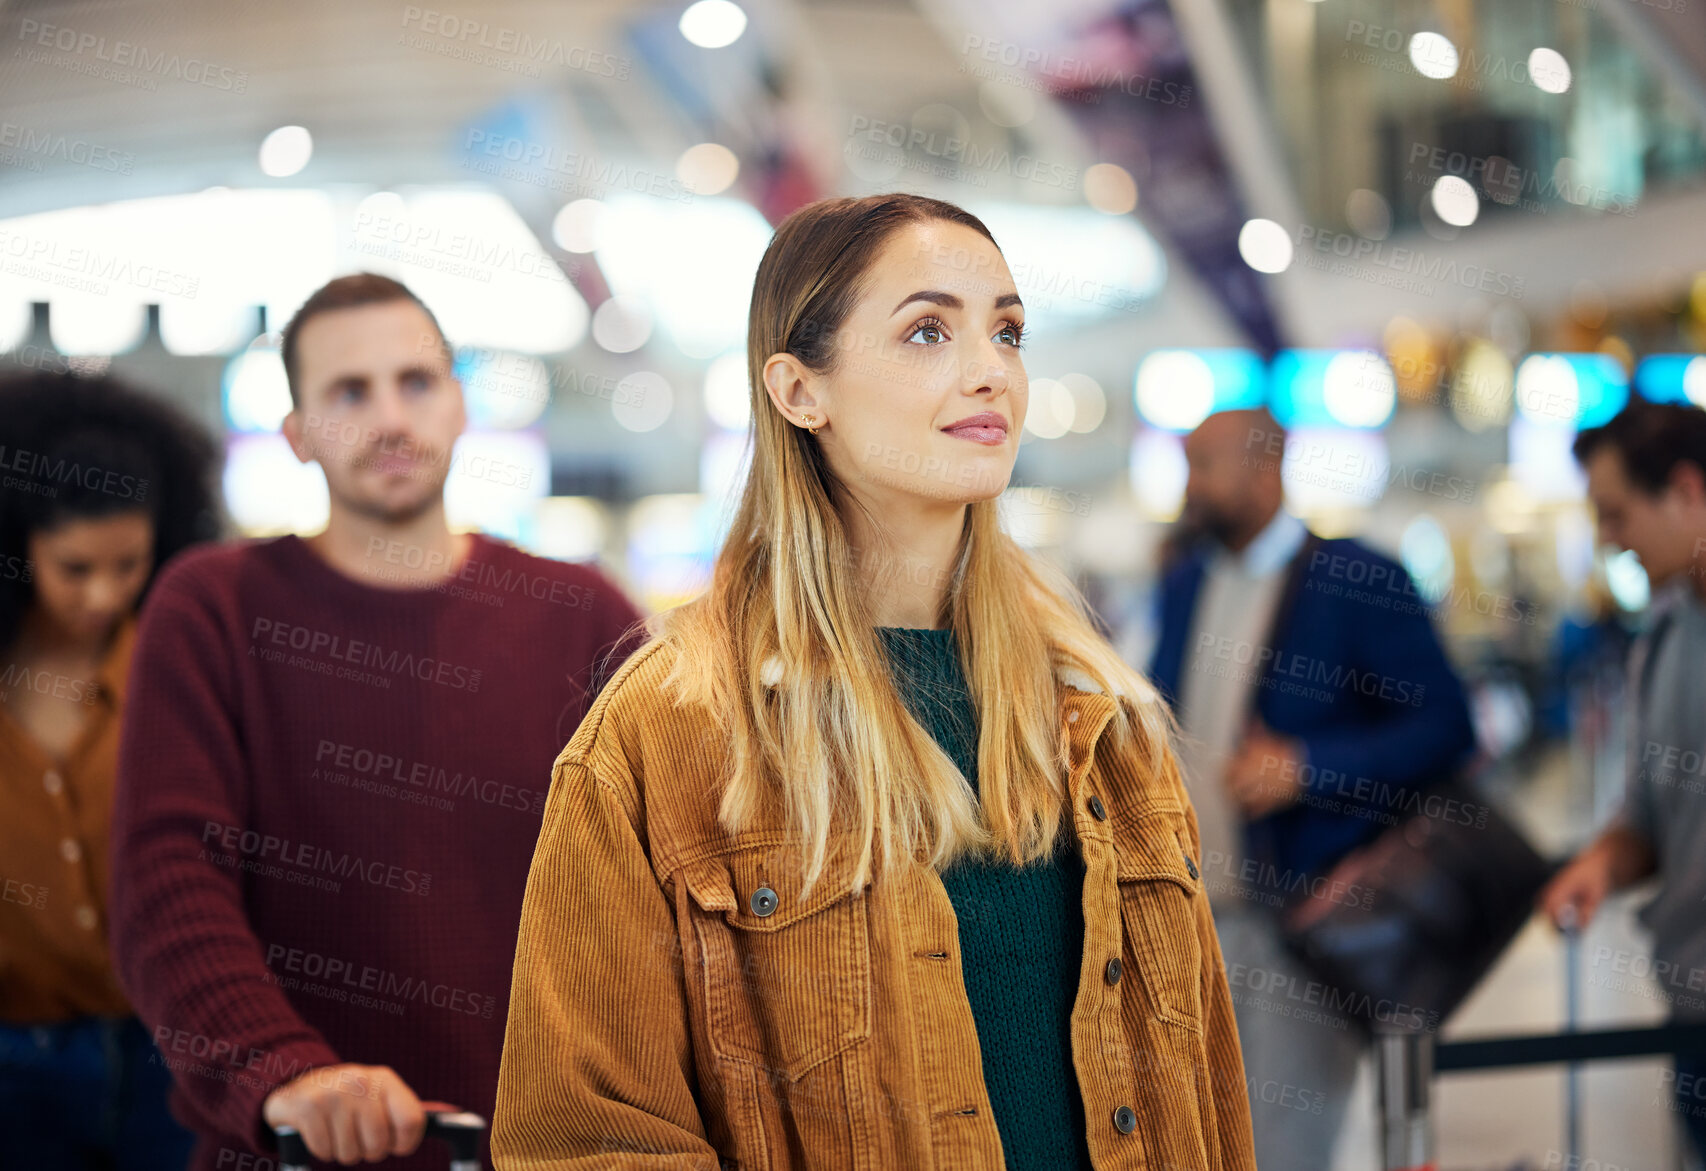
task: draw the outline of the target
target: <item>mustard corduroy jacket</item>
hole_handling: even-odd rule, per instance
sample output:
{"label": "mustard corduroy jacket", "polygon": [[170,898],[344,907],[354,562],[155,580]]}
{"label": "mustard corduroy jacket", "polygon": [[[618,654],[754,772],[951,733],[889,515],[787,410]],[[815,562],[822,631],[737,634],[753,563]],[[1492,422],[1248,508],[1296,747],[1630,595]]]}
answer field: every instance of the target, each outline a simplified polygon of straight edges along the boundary
{"label": "mustard corduroy jacket", "polygon": [[[657,643],[633,656],[606,688],[558,759],[524,900],[492,1141],[499,1171],[784,1169],[986,1171],[1003,1166],[1000,1139],[984,1085],[976,1031],[961,973],[956,916],[939,876],[926,868],[849,893],[854,851],[842,840],[809,896],[802,898],[801,853],[774,821],[732,836],[717,826],[716,805],[729,747],[705,713],[678,707],[659,689],[673,652]],[[1224,968],[1198,869],[1198,827],[1169,750],[1157,772],[1101,741],[1119,700],[1068,674],[1059,691],[1060,718],[1071,742],[1071,818],[1086,866],[1084,952],[1071,1041],[1095,1167],[1156,1171],[1253,1171],[1255,1165],[1244,1076]]]}

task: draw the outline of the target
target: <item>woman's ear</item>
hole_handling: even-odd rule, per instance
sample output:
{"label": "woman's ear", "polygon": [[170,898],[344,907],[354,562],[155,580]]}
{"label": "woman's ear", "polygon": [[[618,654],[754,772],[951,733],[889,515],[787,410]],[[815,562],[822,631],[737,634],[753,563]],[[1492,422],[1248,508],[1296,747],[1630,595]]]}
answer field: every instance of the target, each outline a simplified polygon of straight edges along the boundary
{"label": "woman's ear", "polygon": [[778,353],[767,359],[762,369],[766,393],[778,410],[794,425],[818,429],[828,423],[821,380],[792,354]]}

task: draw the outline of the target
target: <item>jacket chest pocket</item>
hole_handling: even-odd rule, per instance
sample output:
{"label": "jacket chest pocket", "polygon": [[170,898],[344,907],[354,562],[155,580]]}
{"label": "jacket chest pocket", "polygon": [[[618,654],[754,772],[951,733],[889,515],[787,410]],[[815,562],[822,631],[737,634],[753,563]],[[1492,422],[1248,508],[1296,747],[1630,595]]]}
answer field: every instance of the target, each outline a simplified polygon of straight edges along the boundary
{"label": "jacket chest pocket", "polygon": [[1116,875],[1128,962],[1133,963],[1151,1011],[1162,1020],[1199,1032],[1203,1029],[1201,990],[1203,955],[1197,931],[1198,900],[1204,898],[1195,861],[1188,856],[1184,813],[1172,809],[1148,810],[1114,824]]}
{"label": "jacket chest pocket", "polygon": [[692,921],[702,960],[700,971],[710,1044],[716,1055],[760,1065],[770,1074],[792,1082],[869,1035],[872,990],[867,889],[851,893],[844,878],[827,871],[805,898],[796,854],[757,850],[700,860],[679,872],[697,909]]}

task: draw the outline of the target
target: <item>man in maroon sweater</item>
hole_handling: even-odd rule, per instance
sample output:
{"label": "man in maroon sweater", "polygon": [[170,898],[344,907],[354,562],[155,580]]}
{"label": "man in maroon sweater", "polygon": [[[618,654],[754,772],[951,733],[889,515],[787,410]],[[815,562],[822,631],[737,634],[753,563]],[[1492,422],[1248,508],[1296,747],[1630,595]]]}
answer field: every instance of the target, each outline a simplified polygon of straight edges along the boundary
{"label": "man in maroon sweater", "polygon": [[171,565],[152,590],[136,643],[113,828],[112,941],[122,980],[175,1077],[174,1110],[199,1133],[196,1171],[266,1168],[271,1126],[295,1125],[316,1157],[345,1164],[400,1155],[395,1167],[443,1166],[437,1152],[414,1153],[424,1128],[423,1099],[490,1115],[495,1099],[519,913],[554,758],[636,635],[637,612],[611,582],[592,569],[535,558],[482,536],[450,532],[442,497],[465,407],[433,316],[400,283],[365,274],[335,280],[311,297],[284,332],[283,354],[295,405],[283,428],[299,458],[324,468],[332,508],[325,533],[199,550]]}

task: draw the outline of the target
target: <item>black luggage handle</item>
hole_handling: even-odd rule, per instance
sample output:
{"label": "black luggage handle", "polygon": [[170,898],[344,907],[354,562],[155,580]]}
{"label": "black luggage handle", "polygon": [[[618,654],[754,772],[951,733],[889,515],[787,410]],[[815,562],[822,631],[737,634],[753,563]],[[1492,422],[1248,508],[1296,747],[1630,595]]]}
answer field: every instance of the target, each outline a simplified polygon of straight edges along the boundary
{"label": "black luggage handle", "polygon": [[[424,1138],[443,1140],[450,1149],[450,1171],[481,1171],[479,1156],[480,1138],[486,1127],[485,1119],[469,1112],[428,1112]],[[292,1126],[275,1127],[279,1150],[279,1171],[310,1171],[310,1154],[299,1132]]]}

